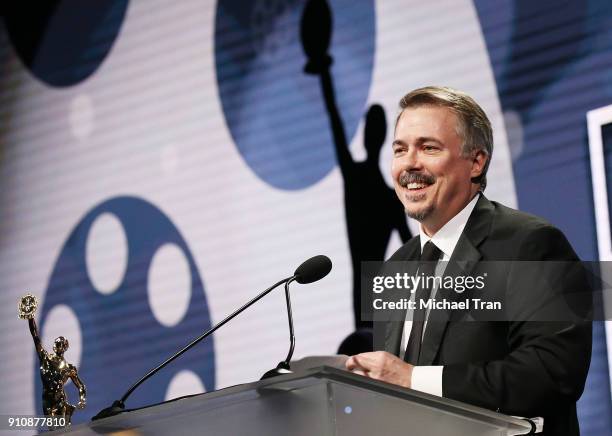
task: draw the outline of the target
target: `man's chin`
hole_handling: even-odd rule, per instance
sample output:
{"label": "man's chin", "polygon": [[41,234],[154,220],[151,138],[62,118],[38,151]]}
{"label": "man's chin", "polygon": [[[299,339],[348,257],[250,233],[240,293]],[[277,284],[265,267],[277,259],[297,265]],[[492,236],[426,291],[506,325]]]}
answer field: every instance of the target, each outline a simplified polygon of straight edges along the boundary
{"label": "man's chin", "polygon": [[426,207],[416,208],[405,208],[405,213],[406,211],[407,216],[420,222],[427,218],[431,213],[433,211],[433,207],[431,206],[424,206]]}

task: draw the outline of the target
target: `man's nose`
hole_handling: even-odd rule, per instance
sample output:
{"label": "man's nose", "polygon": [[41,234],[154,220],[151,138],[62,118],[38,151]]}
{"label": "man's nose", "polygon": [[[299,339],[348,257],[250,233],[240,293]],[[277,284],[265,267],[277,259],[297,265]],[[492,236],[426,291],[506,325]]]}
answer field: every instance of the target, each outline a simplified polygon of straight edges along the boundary
{"label": "man's nose", "polygon": [[417,147],[408,147],[408,148],[404,155],[403,165],[405,170],[420,169],[421,167],[421,161],[419,152]]}

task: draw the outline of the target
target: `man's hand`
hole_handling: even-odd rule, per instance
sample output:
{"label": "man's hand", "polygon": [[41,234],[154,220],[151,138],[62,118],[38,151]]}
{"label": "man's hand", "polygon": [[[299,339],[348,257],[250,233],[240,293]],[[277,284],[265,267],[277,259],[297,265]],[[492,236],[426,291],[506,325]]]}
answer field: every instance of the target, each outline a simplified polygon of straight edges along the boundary
{"label": "man's hand", "polygon": [[387,352],[378,351],[374,352],[363,353],[352,356],[346,361],[345,365],[348,370],[374,379],[379,380],[409,388],[411,387],[411,377],[414,366],[405,362],[401,359]]}

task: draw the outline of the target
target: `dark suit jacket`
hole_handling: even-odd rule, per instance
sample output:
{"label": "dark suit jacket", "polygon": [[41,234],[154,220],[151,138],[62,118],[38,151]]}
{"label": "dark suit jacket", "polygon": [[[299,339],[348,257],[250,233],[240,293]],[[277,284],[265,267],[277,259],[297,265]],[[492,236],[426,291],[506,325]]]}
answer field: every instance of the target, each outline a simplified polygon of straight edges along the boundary
{"label": "dark suit jacket", "polygon": [[[424,335],[419,365],[443,365],[443,396],[508,414],[531,417],[540,416],[544,418],[544,431],[546,435],[579,435],[579,430],[575,403],[582,393],[590,362],[592,333],[590,322],[551,321],[545,322],[513,320],[503,322],[485,321],[462,322],[462,315],[457,311],[448,312],[432,311]],[[483,261],[526,260],[577,260],[577,256],[562,233],[544,220],[506,207],[481,196],[456,246],[447,269],[456,261],[464,261],[476,265]],[[398,356],[403,326],[403,321],[375,325],[375,336],[382,339],[386,351]],[[420,254],[420,243],[418,235],[400,248],[390,259],[394,261],[417,260]],[[539,290],[523,286],[503,291],[512,293],[512,298],[528,301]],[[506,286],[512,288],[513,278],[511,273]],[[584,277],[572,277],[580,281]]]}

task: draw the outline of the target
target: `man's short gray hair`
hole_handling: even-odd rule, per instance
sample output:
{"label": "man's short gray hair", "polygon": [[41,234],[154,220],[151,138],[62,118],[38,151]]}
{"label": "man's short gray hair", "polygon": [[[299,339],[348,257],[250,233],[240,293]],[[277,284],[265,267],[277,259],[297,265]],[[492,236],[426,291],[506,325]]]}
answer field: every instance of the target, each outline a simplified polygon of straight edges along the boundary
{"label": "man's short gray hair", "polygon": [[464,157],[472,157],[476,151],[485,152],[487,160],[479,177],[473,179],[473,183],[479,183],[482,192],[487,185],[486,174],[491,160],[493,149],[493,136],[491,124],[486,114],[473,98],[462,92],[449,87],[428,86],[416,89],[407,94],[401,99],[399,104],[401,111],[396,120],[396,125],[404,109],[429,105],[434,106],[447,107],[455,113],[458,119],[457,133],[463,140],[462,153]]}

